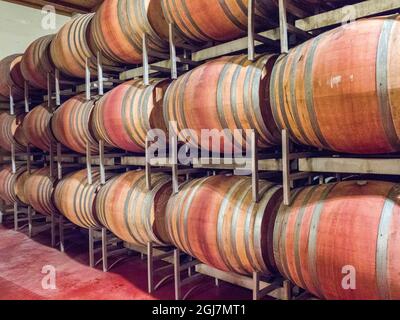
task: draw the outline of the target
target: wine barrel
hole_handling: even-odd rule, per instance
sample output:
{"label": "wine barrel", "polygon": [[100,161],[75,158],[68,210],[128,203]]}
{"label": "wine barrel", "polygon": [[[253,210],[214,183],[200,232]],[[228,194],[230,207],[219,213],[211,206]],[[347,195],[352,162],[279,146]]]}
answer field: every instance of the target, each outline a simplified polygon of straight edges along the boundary
{"label": "wine barrel", "polygon": [[[248,26],[248,0],[161,0],[163,12],[168,23],[173,23],[177,36],[184,40],[198,42],[218,41],[219,42],[231,40],[246,35]],[[270,16],[276,15],[277,9],[276,5],[270,0],[255,0],[255,25],[257,30],[261,28],[265,30],[268,26],[272,26]]]}
{"label": "wine barrel", "polygon": [[[73,223],[79,226],[87,229],[92,228],[98,229],[102,228],[101,222],[99,220],[95,211],[95,199],[100,187],[100,174],[99,170],[93,170],[92,172],[93,184],[89,186],[87,170],[85,169],[68,175],[56,185],[54,196],[54,202],[60,213],[63,215]],[[111,177],[108,173],[107,178]]]}
{"label": "wine barrel", "polygon": [[[374,181],[362,182],[349,181],[341,183],[310,187],[299,190],[291,207],[282,206],[277,216],[274,234],[274,251],[276,263],[281,274],[290,279],[296,284],[320,298],[361,300],[372,299],[400,299],[400,257],[397,252],[400,245],[400,185],[387,182]],[[348,279],[344,279],[346,275],[354,276],[356,287],[350,290],[344,285],[349,285]]]}
{"label": "wine barrel", "polygon": [[152,79],[149,86],[145,86],[141,80],[134,80],[123,83],[109,92],[97,102],[93,113],[92,124],[93,131],[98,140],[103,140],[108,144],[117,148],[133,152],[145,152],[146,137],[149,130],[154,129],[159,129],[166,133],[167,129],[163,117],[163,102],[164,96],[170,82],[168,80]]}
{"label": "wine barrel", "polygon": [[164,246],[170,244],[170,239],[165,224],[166,206],[172,193],[172,186],[171,179],[168,175],[162,174],[156,174],[152,175],[152,191],[148,190],[146,184],[146,176],[144,171],[132,171],[112,179],[101,189],[96,199],[96,209],[97,215],[102,224],[119,238],[129,243],[146,246],[150,242],[160,246]]}
{"label": "wine barrel", "polygon": [[17,177],[15,184],[15,193],[18,199],[24,204],[29,205],[29,203],[25,187],[27,181],[31,175],[35,173],[36,169],[31,169],[30,173],[26,168],[24,172]]}
{"label": "wine barrel", "polygon": [[11,152],[13,142],[15,145],[15,151],[18,152],[26,151],[26,149],[28,142],[23,131],[23,122],[24,116],[23,114],[17,115],[11,115],[7,112],[0,112],[0,146],[7,151]]}
{"label": "wine barrel", "polygon": [[21,64],[22,54],[13,54],[15,55],[8,56],[0,61],[0,95],[3,101],[8,101],[10,98],[10,87],[11,89],[11,93],[14,101],[22,100],[24,97],[24,79],[21,72]]}
{"label": "wine barrel", "polygon": [[[267,148],[281,143],[280,134],[273,119],[269,101],[268,87],[270,82],[270,76],[276,56],[272,55],[265,55],[260,57],[254,62],[247,61],[247,55],[224,57],[206,63],[180,77],[172,83],[167,91],[164,103],[164,117],[166,122],[176,121],[181,140],[186,141],[186,134],[190,135],[191,143],[204,149],[216,152],[230,151],[241,152],[243,147],[249,146],[245,138],[246,130],[254,129],[259,135],[259,148]],[[210,137],[201,138],[203,128],[210,130]],[[186,129],[192,129],[189,133],[181,131]]]}
{"label": "wine barrel", "polygon": [[47,104],[42,104],[32,109],[25,117],[23,123],[23,127],[24,133],[28,140],[30,144],[44,151],[49,151],[51,142],[53,138],[51,128],[51,119],[52,115],[47,108]]}
{"label": "wine barrel", "polygon": [[81,154],[85,154],[87,144],[89,144],[91,153],[98,153],[99,149],[98,144],[90,130],[90,121],[95,104],[94,100],[87,101],[83,95],[78,95],[68,100],[62,104],[60,108],[56,110],[51,120],[51,126],[53,134],[58,141],[70,149]]}
{"label": "wine barrel", "polygon": [[22,196],[22,200],[24,200],[23,195],[20,188],[21,184],[17,184],[17,182],[21,176],[26,172],[26,167],[19,167],[14,174],[11,166],[5,166],[0,172],[0,197],[8,206],[19,200],[18,195]]}
{"label": "wine barrel", "polygon": [[396,36],[400,29],[400,18],[385,17],[361,20],[347,26],[338,28],[309,41],[302,45],[293,49],[289,54],[280,58],[274,67],[271,85],[271,101],[274,117],[279,127],[287,129],[293,139],[299,143],[344,153],[367,154],[390,153],[400,151],[400,96],[398,92],[400,85],[397,74],[400,63],[396,53],[400,46]]}
{"label": "wine barrel", "polygon": [[168,52],[169,48],[168,37],[168,26],[165,21],[161,7],[160,0],[105,0],[98,10],[93,20],[91,34],[95,45],[105,57],[113,61],[123,64],[133,64],[142,63],[143,43],[143,34],[146,35],[148,50],[151,52]]}
{"label": "wine barrel", "polygon": [[27,203],[37,212],[44,215],[52,215],[56,210],[54,206],[52,198],[54,190],[55,183],[55,179],[51,177],[50,170],[48,167],[37,170],[31,174],[28,178],[25,183],[25,188],[24,192],[26,197]]}
{"label": "wine barrel", "polygon": [[222,176],[214,176],[206,178],[194,180],[184,185],[179,193],[171,197],[167,207],[166,224],[172,241],[177,247],[206,264],[224,271],[247,275],[257,271],[267,275],[275,273],[276,269],[273,257],[273,244],[272,239],[276,213],[282,200],[282,188],[265,181],[260,181],[260,187],[261,201],[257,204],[253,202],[251,178],[234,176],[230,177]]}
{"label": "wine barrel", "polygon": [[54,71],[54,66],[51,60],[50,53],[50,45],[55,36],[56,35],[47,35],[40,38],[31,43],[25,52],[22,58],[21,63],[21,70],[23,77],[30,83],[28,84],[32,86],[39,89],[47,89],[47,74]]}
{"label": "wine barrel", "polygon": [[80,78],[85,78],[86,73],[85,72],[86,60],[88,63],[89,69],[92,75],[97,75],[97,67],[95,57],[88,40],[89,30],[89,26],[94,15],[94,13],[88,14],[78,15],[66,23],[55,36],[51,44],[50,49],[51,58],[57,68],[63,73],[71,77]]}

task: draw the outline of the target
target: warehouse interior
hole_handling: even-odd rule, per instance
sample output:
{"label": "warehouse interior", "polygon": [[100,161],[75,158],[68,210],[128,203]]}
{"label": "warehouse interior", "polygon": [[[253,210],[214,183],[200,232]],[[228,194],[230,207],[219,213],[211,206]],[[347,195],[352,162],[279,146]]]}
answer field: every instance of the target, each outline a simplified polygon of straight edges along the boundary
{"label": "warehouse interior", "polygon": [[83,1],[1,0],[0,5],[0,43],[0,75],[0,300],[400,300],[400,82],[399,69],[400,0],[99,0]]}

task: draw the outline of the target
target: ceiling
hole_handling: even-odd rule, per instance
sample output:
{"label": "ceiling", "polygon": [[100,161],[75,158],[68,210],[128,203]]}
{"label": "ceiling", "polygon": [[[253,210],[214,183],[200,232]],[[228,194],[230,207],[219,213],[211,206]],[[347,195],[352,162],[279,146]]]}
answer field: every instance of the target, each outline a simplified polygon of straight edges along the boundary
{"label": "ceiling", "polygon": [[2,0],[4,1],[27,6],[35,8],[40,9],[47,5],[51,5],[55,7],[57,13],[65,15],[71,15],[75,13],[86,13],[94,11],[101,3],[104,0],[60,0],[56,1],[34,0]]}

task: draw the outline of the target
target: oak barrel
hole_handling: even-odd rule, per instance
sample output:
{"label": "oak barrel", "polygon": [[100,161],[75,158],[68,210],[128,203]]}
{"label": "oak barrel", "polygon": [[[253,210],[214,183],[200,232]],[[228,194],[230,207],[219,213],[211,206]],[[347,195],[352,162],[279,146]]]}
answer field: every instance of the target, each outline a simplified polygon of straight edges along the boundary
{"label": "oak barrel", "polygon": [[22,75],[21,68],[21,64],[22,54],[15,54],[6,57],[0,61],[0,100],[9,101],[11,92],[14,101],[18,101],[24,99],[24,79]]}
{"label": "oak barrel", "polygon": [[150,86],[145,86],[141,80],[134,80],[123,83],[109,92],[97,102],[93,113],[92,124],[92,129],[98,140],[102,139],[109,145],[125,150],[133,152],[145,152],[146,137],[149,130],[154,129],[159,129],[166,133],[167,129],[163,117],[163,100],[167,89],[170,82],[168,80],[156,79],[150,79]]}
{"label": "oak barrel", "polygon": [[[163,11],[168,22],[174,25],[177,36],[185,40],[197,42],[220,41],[226,41],[247,35],[248,17],[248,0],[161,0]],[[271,25],[270,16],[276,14],[277,8],[273,1],[269,0],[255,0],[255,23],[256,29],[267,29],[266,27]]]}
{"label": "oak barrel", "polygon": [[69,174],[58,183],[55,189],[54,196],[54,202],[60,213],[76,225],[87,229],[91,228],[100,229],[102,226],[97,216],[95,209],[95,199],[101,185],[99,169],[92,170],[92,175],[93,183],[89,186],[88,179],[88,174],[86,169]]}
{"label": "oak barrel", "polygon": [[49,151],[51,142],[53,138],[51,127],[51,119],[52,115],[49,111],[47,107],[47,102],[32,109],[25,117],[23,123],[23,127],[24,133],[28,140],[30,144],[44,151]]}
{"label": "oak barrel", "polygon": [[[18,183],[18,181],[22,175],[26,172],[26,167],[19,167],[14,174],[11,166],[5,166],[0,172],[0,197],[8,206],[19,200],[23,201],[25,200],[23,192],[20,188],[22,183]],[[19,197],[17,196],[21,196],[21,200]]]}
{"label": "oak barrel", "polygon": [[95,45],[105,57],[113,61],[123,64],[135,64],[142,63],[143,43],[143,34],[146,34],[148,50],[151,52],[160,52],[167,53],[169,49],[168,36],[168,26],[166,23],[162,12],[160,0],[105,0],[97,11],[92,23],[91,34]]}
{"label": "oak barrel", "polygon": [[25,194],[28,204],[37,212],[44,215],[52,215],[56,210],[52,200],[54,189],[55,183],[55,179],[51,177],[50,170],[48,167],[34,171],[28,178],[25,184]]}
{"label": "oak barrel", "polygon": [[35,173],[36,169],[31,168],[31,172],[29,172],[26,168],[25,170],[22,174],[17,177],[15,184],[15,193],[18,199],[23,203],[27,205],[29,204],[28,197],[26,191],[30,192],[25,188],[25,186],[30,176]]}
{"label": "oak barrel", "polygon": [[93,135],[90,128],[90,123],[92,114],[95,104],[96,103],[92,100],[87,101],[84,95],[78,95],[68,100],[62,104],[60,108],[55,111],[51,121],[51,125],[52,131],[56,139],[65,146],[74,151],[82,154],[86,154],[86,147],[88,143],[91,153],[98,153],[99,148],[98,144]]}
{"label": "oak barrel", "polygon": [[172,193],[172,184],[170,176],[163,174],[152,174],[152,191],[148,190],[146,184],[146,175],[144,171],[132,171],[112,179],[101,189],[96,199],[96,210],[98,218],[105,227],[110,230],[119,238],[129,243],[146,246],[150,241],[156,245],[164,246],[170,244],[170,239],[165,224],[166,206]]}
{"label": "oak barrel", "polygon": [[[173,82],[167,91],[164,103],[164,116],[166,123],[176,120],[178,131],[182,140],[186,141],[187,136],[191,136],[191,143],[204,149],[216,152],[223,152],[226,145],[226,152],[241,152],[244,147],[249,146],[246,142],[246,130],[254,129],[259,135],[259,148],[267,148],[281,143],[280,134],[273,119],[269,99],[269,93],[268,89],[272,68],[276,58],[276,55],[265,55],[257,58],[255,62],[249,62],[244,54],[239,56],[223,57],[206,63],[183,75]],[[213,130],[208,137],[200,139],[203,129]],[[181,131],[186,129],[192,129],[188,134]]]}
{"label": "oak barrel", "polygon": [[[372,299],[400,299],[400,258],[398,251],[400,244],[400,185],[388,182],[371,181],[365,182],[348,181],[336,184],[331,184],[300,189],[296,193],[295,199],[291,207],[281,206],[277,217],[274,235],[274,251],[276,263],[281,274],[292,280],[296,284],[321,298],[361,300]],[[351,290],[346,286],[352,283],[345,278],[346,274],[354,277],[356,287]]]}
{"label": "oak barrel", "polygon": [[23,77],[30,83],[28,84],[32,86],[39,89],[47,89],[47,77],[48,73],[54,72],[54,66],[50,56],[50,47],[51,43],[55,36],[56,35],[48,35],[39,38],[30,44],[23,56],[21,62],[21,70]]}
{"label": "oak barrel", "polygon": [[26,149],[28,142],[25,135],[23,131],[23,124],[24,116],[23,114],[15,115],[11,115],[7,112],[0,112],[0,146],[7,151],[11,152],[13,143],[15,144],[15,151],[18,152],[26,151]]}
{"label": "oak barrel", "polygon": [[85,71],[86,61],[87,61],[91,75],[97,75],[97,66],[94,53],[90,45],[89,37],[90,23],[95,13],[90,13],[76,16],[65,24],[56,35],[51,44],[50,49],[51,58],[57,68],[63,73],[71,77],[81,78],[85,78]]}
{"label": "oak barrel", "polygon": [[257,271],[267,275],[273,274],[276,270],[273,254],[273,229],[277,210],[282,200],[282,188],[265,181],[260,181],[260,189],[261,201],[257,204],[253,203],[251,178],[234,176],[214,176],[206,178],[194,180],[184,185],[179,193],[171,197],[167,207],[167,227],[172,241],[177,247],[206,264],[221,270],[246,275]]}
{"label": "oak barrel", "polygon": [[271,101],[274,117],[279,127],[287,129],[294,140],[299,143],[339,152],[363,154],[390,153],[400,151],[400,77],[397,71],[400,66],[400,57],[396,54],[400,48],[397,35],[400,31],[400,18],[385,17],[361,20],[326,33],[295,48],[287,55],[280,58],[274,67],[271,85]]}

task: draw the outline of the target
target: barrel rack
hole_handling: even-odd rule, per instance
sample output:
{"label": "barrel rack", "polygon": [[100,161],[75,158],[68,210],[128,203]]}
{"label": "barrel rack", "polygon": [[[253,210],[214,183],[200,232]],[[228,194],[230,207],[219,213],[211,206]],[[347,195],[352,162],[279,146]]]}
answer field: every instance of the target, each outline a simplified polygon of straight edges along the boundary
{"label": "barrel rack", "polygon": [[[31,238],[36,235],[49,229],[48,226],[48,219],[40,214],[36,213],[30,205],[27,205],[18,200],[14,202],[12,207],[14,227],[14,231],[21,231],[27,228],[28,230],[28,236]],[[11,164],[12,171],[15,175],[18,167],[25,166],[30,174],[33,168],[43,165],[45,162],[45,155],[38,151],[28,144],[25,152],[17,152],[15,142],[13,142],[11,146],[11,152],[10,157],[7,162]],[[24,100],[20,102],[15,102],[12,92],[12,88],[10,87],[9,107],[8,111],[11,115],[15,115],[18,112],[29,112],[29,107],[31,103],[40,103],[40,96],[36,95],[30,95],[29,88],[29,83],[25,80],[24,87]],[[5,207],[5,211],[11,211],[10,208]]]}
{"label": "barrel rack", "polygon": [[[14,206],[8,204],[3,200],[1,198],[0,203],[0,224],[4,224],[10,220],[14,217]],[[5,151],[1,150],[1,166],[11,163],[11,157],[9,153]],[[7,110],[9,110],[8,107]]]}
{"label": "barrel rack", "polygon": [[[253,199],[257,203],[259,199],[259,179],[266,178],[282,182],[284,191],[284,204],[290,206],[292,202],[292,190],[295,186],[319,183],[325,183],[327,178],[339,181],[351,175],[372,175],[400,176],[400,155],[384,157],[358,157],[343,155],[297,146],[293,143],[288,131],[282,130],[282,146],[261,153],[257,147],[257,134],[251,131],[251,153],[244,163],[239,164],[232,158],[228,165],[223,163],[223,158],[194,158],[190,166],[182,167],[178,165],[178,139],[172,139],[167,159],[153,159],[148,151],[152,141],[147,141],[145,155],[137,155],[120,152],[106,153],[104,142],[99,141],[99,155],[90,154],[89,147],[85,156],[67,152],[64,155],[60,144],[52,144],[52,149],[45,162],[49,164],[53,176],[60,180],[68,168],[87,168],[89,183],[91,179],[91,173],[94,166],[99,167],[102,184],[106,183],[106,171],[120,171],[136,168],[145,168],[147,185],[151,189],[151,174],[155,171],[171,172],[175,192],[179,191],[181,175],[188,180],[193,177],[219,173],[252,175]],[[209,43],[201,47],[195,44],[176,42],[174,25],[169,24],[169,54],[149,53],[146,36],[143,37],[143,58],[142,65],[132,69],[103,66],[101,53],[96,54],[97,79],[93,81],[87,60],[85,83],[61,79],[58,69],[48,76],[47,100],[51,111],[61,105],[62,99],[83,92],[87,99],[96,99],[120,83],[135,78],[143,78],[144,83],[148,85],[150,76],[161,75],[174,80],[181,74],[208,60],[225,55],[247,52],[249,61],[254,59],[258,51],[287,54],[291,46],[318,35],[320,29],[328,29],[342,23],[345,13],[342,7],[311,15],[302,8],[296,7],[291,0],[279,0],[279,16],[276,22],[276,27],[259,33],[254,29],[254,0],[248,0],[248,36],[243,38],[221,44]],[[256,272],[250,277],[233,274],[217,270],[202,263],[173,247],[160,248],[151,243],[146,246],[139,246],[122,242],[104,228],[100,230],[89,229],[89,258],[92,268],[101,263],[105,272],[124,259],[129,252],[138,252],[141,258],[147,257],[148,277],[148,289],[150,294],[168,281],[174,279],[176,299],[185,299],[195,290],[199,288],[196,284],[205,277],[214,278],[217,286],[223,281],[252,290],[254,300],[261,299],[267,295],[284,300],[307,298],[307,293],[301,293],[290,281],[283,279],[265,279]],[[375,1],[369,0],[352,5],[353,19],[394,12],[400,10],[400,0]],[[52,244],[56,246],[56,220],[59,220],[58,233],[61,252],[66,249],[65,241],[69,238],[63,232],[76,228],[55,212],[52,216]],[[29,85],[25,84],[25,111],[29,112]],[[13,152],[10,160],[14,168],[20,155]],[[10,113],[20,104],[15,103],[10,94]],[[29,164],[31,157],[28,147],[25,161]],[[155,264],[161,260],[167,264],[157,268]],[[183,296],[182,291],[185,286],[192,286]],[[14,214],[19,212],[18,204],[14,209]],[[155,277],[162,277],[156,284]],[[111,258],[116,259],[113,263],[108,262]],[[187,277],[183,277],[182,272],[187,272]],[[95,260],[99,252],[101,257]]]}

